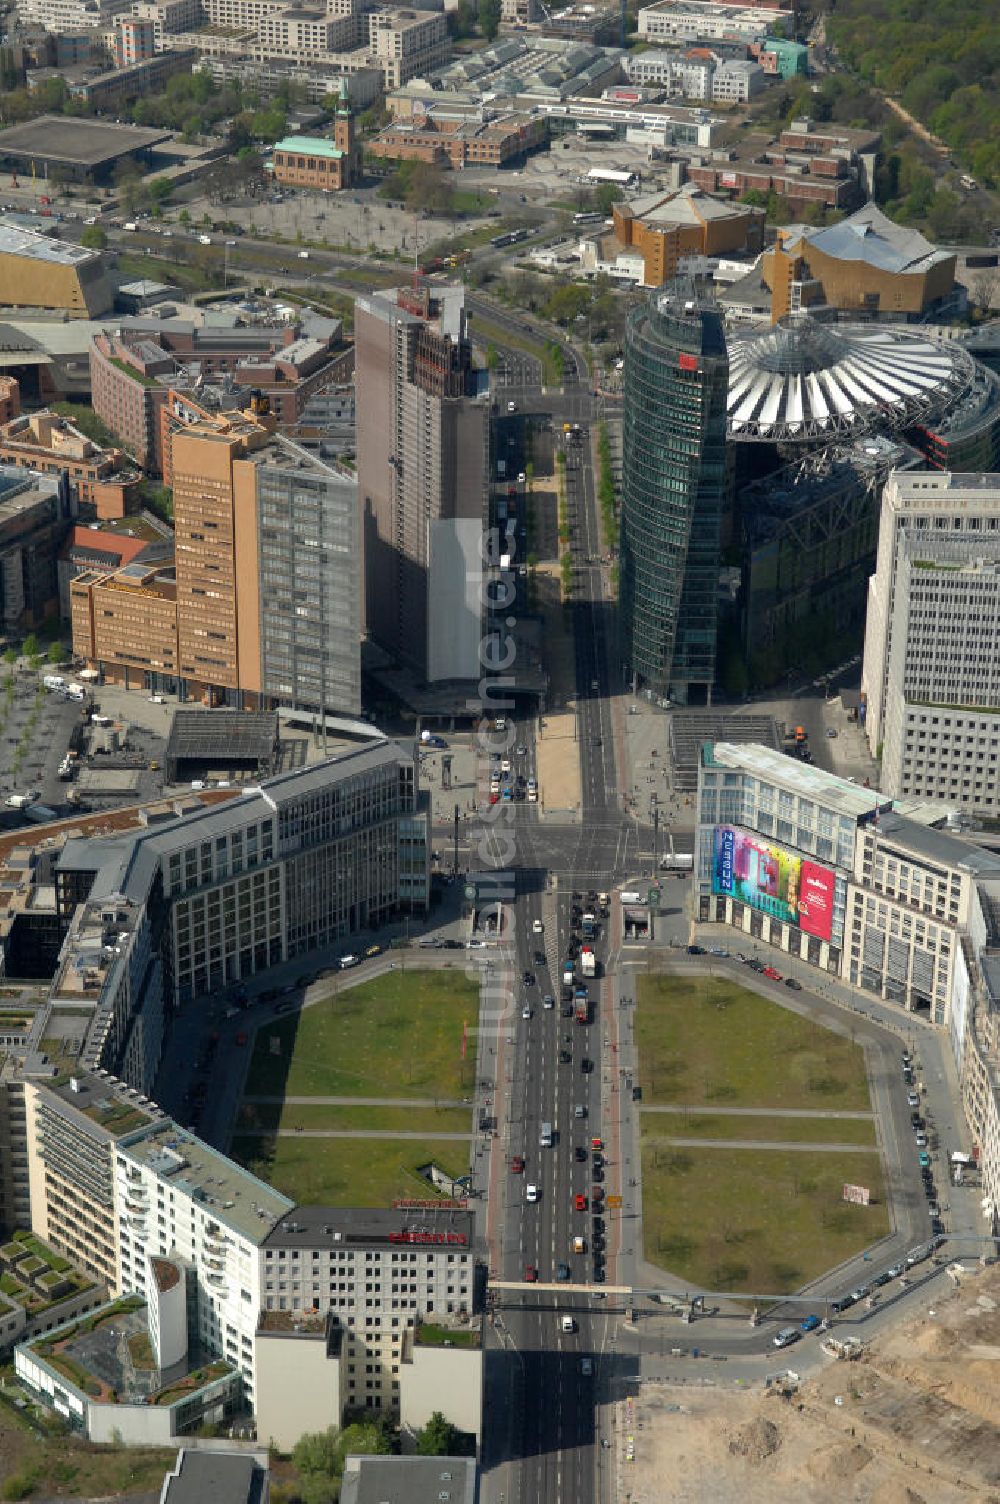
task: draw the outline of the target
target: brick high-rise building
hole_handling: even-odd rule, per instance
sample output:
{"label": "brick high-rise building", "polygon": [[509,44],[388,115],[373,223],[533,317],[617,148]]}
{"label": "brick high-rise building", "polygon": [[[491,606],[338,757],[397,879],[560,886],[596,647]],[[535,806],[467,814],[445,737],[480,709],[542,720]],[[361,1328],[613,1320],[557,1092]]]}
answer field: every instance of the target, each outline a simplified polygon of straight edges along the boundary
{"label": "brick high-rise building", "polygon": [[174,500],[175,552],[173,559],[137,559],[113,575],[94,572],[78,576],[71,585],[74,649],[111,681],[133,688],[179,692],[182,697],[251,708],[281,705],[312,711],[357,712],[360,708],[360,549],[356,483],[275,433],[263,403],[255,413],[198,418],[167,433]]}
{"label": "brick high-rise building", "polygon": [[355,314],[358,473],[364,527],[366,626],[374,640],[428,681],[478,679],[480,671],[482,535],[485,523],[489,472],[489,412],[484,373],[473,370],[462,287],[425,287],[374,294],[357,300]]}

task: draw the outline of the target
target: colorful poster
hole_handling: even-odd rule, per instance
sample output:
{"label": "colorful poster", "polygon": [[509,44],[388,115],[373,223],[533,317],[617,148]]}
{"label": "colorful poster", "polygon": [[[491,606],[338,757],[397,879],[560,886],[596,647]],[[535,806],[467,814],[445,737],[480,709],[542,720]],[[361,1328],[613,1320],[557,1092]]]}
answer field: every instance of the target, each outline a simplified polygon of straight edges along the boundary
{"label": "colorful poster", "polygon": [[714,894],[729,896],[823,940],[830,941],[832,936],[835,884],[835,875],[831,870],[771,842],[756,834],[726,826],[715,828],[712,885]]}

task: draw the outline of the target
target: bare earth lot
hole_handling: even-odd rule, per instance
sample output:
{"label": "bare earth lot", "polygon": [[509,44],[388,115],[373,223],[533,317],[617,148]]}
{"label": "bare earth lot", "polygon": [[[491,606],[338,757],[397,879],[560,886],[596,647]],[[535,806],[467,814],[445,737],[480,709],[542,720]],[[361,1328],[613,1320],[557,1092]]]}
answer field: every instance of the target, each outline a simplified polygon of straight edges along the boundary
{"label": "bare earth lot", "polygon": [[[788,1399],[754,1388],[645,1385],[633,1408],[628,1432],[624,1406],[618,1410],[619,1497],[635,1504],[769,1504],[822,1504],[997,1504],[1000,1492],[1000,1267],[963,1279],[957,1291],[945,1275],[938,1278],[923,1313],[876,1338],[860,1362],[833,1362]],[[635,1462],[620,1460],[629,1433],[634,1437]]]}

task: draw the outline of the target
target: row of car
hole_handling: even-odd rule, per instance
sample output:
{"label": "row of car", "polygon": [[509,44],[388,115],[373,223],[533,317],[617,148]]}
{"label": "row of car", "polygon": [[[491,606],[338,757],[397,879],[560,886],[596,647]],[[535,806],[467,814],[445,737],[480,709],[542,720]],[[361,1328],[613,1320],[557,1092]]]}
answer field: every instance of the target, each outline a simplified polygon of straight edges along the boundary
{"label": "row of car", "polygon": [[[734,957],[755,972],[775,981],[783,981],[788,988],[795,991],[802,990],[801,983],[793,977],[785,977],[772,965],[768,964],[753,956],[748,956],[741,952],[737,952]],[[687,954],[699,956],[708,954],[722,958],[730,958],[732,953],[723,946],[704,947],[699,944],[694,943],[687,945]]]}

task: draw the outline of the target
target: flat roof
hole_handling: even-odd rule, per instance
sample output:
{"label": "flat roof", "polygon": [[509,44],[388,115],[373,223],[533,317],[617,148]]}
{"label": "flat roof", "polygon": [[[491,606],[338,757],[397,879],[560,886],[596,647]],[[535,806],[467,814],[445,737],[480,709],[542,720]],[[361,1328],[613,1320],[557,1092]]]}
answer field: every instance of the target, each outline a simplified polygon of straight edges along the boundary
{"label": "flat roof", "polygon": [[471,1212],[447,1205],[429,1205],[429,1198],[417,1207],[363,1208],[296,1206],[275,1225],[263,1242],[265,1249],[326,1247],[337,1248],[352,1245],[399,1243],[406,1245],[447,1246],[449,1235],[456,1239],[453,1247],[473,1249],[473,1216]]}
{"label": "flat roof", "polygon": [[0,254],[15,255],[39,261],[62,265],[79,265],[99,259],[99,253],[76,244],[53,239],[30,229],[8,223],[0,223]]}
{"label": "flat roof", "polygon": [[738,769],[746,773],[784,786],[802,797],[825,804],[856,820],[869,816],[877,809],[888,812],[891,808],[891,799],[877,790],[865,788],[815,766],[804,763],[783,753],[758,744],[737,745],[718,742],[707,746],[705,753],[705,766]]}
{"label": "flat roof", "polygon": [[59,163],[89,169],[93,169],[122,156],[149,149],[170,139],[172,132],[73,117],[42,115],[30,121],[0,131],[0,157],[14,157]]}
{"label": "flat roof", "polygon": [[216,1504],[258,1504],[264,1497],[266,1470],[258,1465],[253,1457],[238,1453],[227,1453],[204,1450],[194,1451],[181,1447],[174,1472],[167,1475],[159,1504],[203,1504],[207,1499]]}
{"label": "flat roof", "polygon": [[252,1243],[263,1244],[276,1222],[294,1209],[293,1202],[173,1121],[168,1120],[139,1139],[121,1148],[121,1152],[138,1164],[153,1170],[161,1181],[183,1187],[204,1211]]}
{"label": "flat roof", "polygon": [[278,718],[276,712],[243,711],[226,709],[204,710],[178,708],[174,714],[165,754],[166,760],[253,760],[260,764],[271,764],[278,739]]}
{"label": "flat roof", "polygon": [[346,1457],[340,1499],[342,1504],[476,1504],[477,1466],[473,1458],[441,1457],[353,1455]]}
{"label": "flat roof", "polygon": [[898,844],[906,850],[932,862],[967,871],[973,876],[1000,875],[1000,854],[973,845],[956,833],[934,828],[894,812],[880,814],[878,824],[878,844]]}

